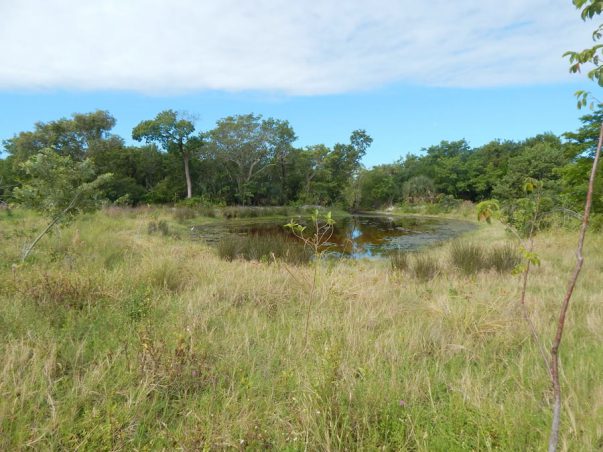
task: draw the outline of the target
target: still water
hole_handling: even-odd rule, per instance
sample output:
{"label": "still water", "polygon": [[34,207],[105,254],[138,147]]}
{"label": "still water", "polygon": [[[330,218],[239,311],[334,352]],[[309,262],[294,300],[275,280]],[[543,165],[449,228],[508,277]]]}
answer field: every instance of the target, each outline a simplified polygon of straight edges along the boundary
{"label": "still water", "polygon": [[[333,234],[324,248],[327,253],[337,256],[344,256],[352,258],[379,258],[396,249],[410,251],[449,240],[474,229],[475,225],[467,221],[427,217],[374,215],[362,214],[337,219]],[[252,219],[248,220],[230,220],[208,225],[194,227],[194,234],[212,245],[232,234],[280,235],[292,240],[298,240],[282,225],[288,222],[282,219]]]}

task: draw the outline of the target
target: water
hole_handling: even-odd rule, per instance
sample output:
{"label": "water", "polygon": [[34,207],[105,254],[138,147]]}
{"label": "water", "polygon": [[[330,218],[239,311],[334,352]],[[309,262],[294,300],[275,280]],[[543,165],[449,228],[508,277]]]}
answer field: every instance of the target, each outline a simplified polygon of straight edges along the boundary
{"label": "water", "polygon": [[[475,225],[466,221],[428,217],[375,215],[362,214],[336,219],[333,235],[323,248],[328,254],[353,258],[377,258],[385,256],[395,250],[412,251],[449,240],[474,229]],[[203,239],[210,244],[214,244],[231,234],[281,235],[289,240],[298,240],[283,226],[288,220],[271,218],[265,219],[229,220],[212,224],[193,227],[195,236]],[[297,219],[298,223],[303,223],[302,219]]]}

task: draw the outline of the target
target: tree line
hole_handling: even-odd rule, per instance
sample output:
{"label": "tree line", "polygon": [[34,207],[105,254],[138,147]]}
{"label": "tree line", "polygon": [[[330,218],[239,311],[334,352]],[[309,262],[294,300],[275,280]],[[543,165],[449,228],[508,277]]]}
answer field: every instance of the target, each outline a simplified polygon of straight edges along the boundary
{"label": "tree line", "polygon": [[[269,205],[302,204],[337,205],[350,209],[371,209],[400,204],[450,203],[454,200],[480,201],[493,198],[512,204],[523,198],[522,183],[528,178],[541,181],[545,198],[558,208],[579,210],[587,188],[588,174],[596,146],[599,125],[603,119],[603,107],[581,118],[582,125],[578,130],[558,136],[546,133],[518,141],[495,140],[473,149],[466,140],[444,141],[394,162],[367,169],[361,163],[373,140],[364,130],[352,131],[348,142],[330,147],[320,144],[300,148],[294,145],[297,138],[290,122],[252,114],[229,116],[219,120],[213,129],[201,132],[196,130],[193,119],[172,110],[163,111],[152,119],[142,121],[132,130],[132,138],[142,143],[137,146],[126,145],[124,138],[112,133],[116,119],[104,110],[33,125],[33,130],[20,132],[2,143],[8,158],[0,160],[0,197],[7,202],[12,199],[13,189],[24,185],[33,176],[26,171],[26,162],[42,152],[53,152],[74,162],[89,162],[97,175],[109,173],[113,175],[103,186],[103,196],[113,203],[127,205],[182,202],[221,205]],[[598,182],[593,208],[595,212],[603,212],[603,183]]]}

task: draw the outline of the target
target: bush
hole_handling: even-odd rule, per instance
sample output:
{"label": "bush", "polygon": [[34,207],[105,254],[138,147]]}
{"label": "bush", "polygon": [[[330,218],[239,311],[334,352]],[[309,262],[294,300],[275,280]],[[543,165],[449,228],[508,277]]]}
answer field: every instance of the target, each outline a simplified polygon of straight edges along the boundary
{"label": "bush", "polygon": [[438,261],[436,257],[429,254],[421,253],[414,256],[412,267],[412,272],[415,277],[420,280],[425,281],[432,279],[440,273],[440,266]]}
{"label": "bush", "polygon": [[237,236],[229,236],[222,238],[218,245],[218,253],[221,258],[230,261],[238,258],[242,258],[246,260],[270,261],[272,254],[277,258],[293,264],[304,264],[310,261],[312,256],[311,250],[302,244],[286,238],[278,234],[269,234],[265,235],[253,234],[255,235]]}
{"label": "bush", "polygon": [[599,232],[603,231],[603,214],[592,214],[590,218],[589,223],[591,230],[595,232]]}
{"label": "bush", "polygon": [[487,267],[495,270],[500,273],[511,272],[521,261],[521,257],[519,252],[516,247],[508,243],[494,248],[488,251],[487,260]]}

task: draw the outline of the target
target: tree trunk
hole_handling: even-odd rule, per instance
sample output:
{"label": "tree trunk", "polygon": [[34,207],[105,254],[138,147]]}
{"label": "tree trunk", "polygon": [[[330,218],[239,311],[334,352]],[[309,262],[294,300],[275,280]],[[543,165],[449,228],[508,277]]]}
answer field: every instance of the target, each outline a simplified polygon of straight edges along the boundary
{"label": "tree trunk", "polygon": [[22,256],[22,262],[24,262],[37,244],[60,219],[76,206],[77,203],[82,192],[77,192],[76,194],[70,203],[63,211],[56,215],[53,219],[35,239],[31,244],[24,249]]}
{"label": "tree trunk", "polygon": [[281,166],[281,203],[282,205],[286,205],[288,201],[287,191],[286,184],[286,165],[285,161],[282,157],[280,160]]}
{"label": "tree trunk", "polygon": [[192,185],[189,168],[189,162],[190,156],[186,151],[183,155],[184,167],[186,180],[187,188],[187,198],[192,198]]}

